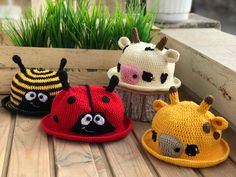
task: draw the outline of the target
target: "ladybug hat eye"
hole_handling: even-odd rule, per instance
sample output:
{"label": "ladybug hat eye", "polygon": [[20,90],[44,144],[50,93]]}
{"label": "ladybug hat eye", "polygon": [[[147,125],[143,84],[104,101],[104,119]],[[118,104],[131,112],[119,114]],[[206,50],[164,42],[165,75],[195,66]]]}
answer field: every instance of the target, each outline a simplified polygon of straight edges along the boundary
{"label": "ladybug hat eye", "polygon": [[119,82],[119,78],[117,76],[113,75],[110,80],[109,84],[106,88],[106,91],[111,92],[113,92],[115,88],[118,84]]}
{"label": "ladybug hat eye", "polygon": [[64,90],[68,90],[70,87],[70,85],[68,81],[68,76],[66,71],[60,71],[59,74],[59,78],[62,84],[63,91]]}

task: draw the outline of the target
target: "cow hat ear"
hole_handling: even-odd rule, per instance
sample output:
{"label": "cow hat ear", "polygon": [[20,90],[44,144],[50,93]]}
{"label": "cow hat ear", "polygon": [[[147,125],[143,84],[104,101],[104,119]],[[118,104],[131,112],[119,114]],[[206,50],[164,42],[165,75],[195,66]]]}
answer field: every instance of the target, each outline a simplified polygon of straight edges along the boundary
{"label": "cow hat ear", "polygon": [[178,51],[171,49],[169,49],[165,52],[164,57],[165,61],[169,63],[174,63],[178,62],[180,55]]}
{"label": "cow hat ear", "polygon": [[227,128],[228,126],[228,122],[222,117],[216,117],[210,120],[213,127],[217,130],[223,130]]}
{"label": "cow hat ear", "polygon": [[68,90],[70,87],[70,85],[68,81],[68,76],[66,71],[60,71],[59,74],[59,78],[62,84],[63,91],[64,90]]}
{"label": "cow hat ear", "polygon": [[126,46],[130,45],[131,43],[129,39],[130,38],[125,37],[121,37],[118,42],[119,47],[123,50]]}

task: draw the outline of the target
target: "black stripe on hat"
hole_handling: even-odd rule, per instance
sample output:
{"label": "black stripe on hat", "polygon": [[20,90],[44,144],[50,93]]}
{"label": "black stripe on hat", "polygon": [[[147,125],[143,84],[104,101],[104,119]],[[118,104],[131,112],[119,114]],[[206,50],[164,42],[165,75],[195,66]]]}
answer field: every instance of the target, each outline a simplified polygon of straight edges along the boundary
{"label": "black stripe on hat", "polygon": [[17,74],[16,73],[15,77],[18,81],[27,85],[32,86],[50,86],[58,84],[62,83],[60,81],[60,80],[49,82],[35,83],[29,82],[24,80]]}
{"label": "black stripe on hat", "polygon": [[[35,69],[32,69],[30,70],[32,74],[37,75],[46,75],[51,74],[55,71],[48,71],[44,73],[39,73],[35,72]],[[39,71],[40,71],[40,70],[39,69]]]}
{"label": "black stripe on hat", "polygon": [[85,84],[87,91],[88,97],[90,106],[92,113],[94,113],[94,109],[92,101],[91,93],[90,88],[90,86],[86,85]]}
{"label": "black stripe on hat", "polygon": [[50,76],[48,76],[44,77],[46,76],[42,77],[35,77],[28,74],[27,71],[24,73],[23,73],[27,78],[32,79],[49,79],[58,77],[57,74]]}
{"label": "black stripe on hat", "polygon": [[16,91],[11,88],[11,92],[20,97],[22,97],[24,96],[20,93]]}
{"label": "black stripe on hat", "polygon": [[[23,91],[21,92],[26,92],[31,91],[18,85],[13,81],[12,80],[12,85],[19,90]],[[47,90],[49,93],[54,92],[58,92],[62,90],[62,87],[58,87],[60,88],[49,89]],[[35,90],[37,90],[36,88]]]}

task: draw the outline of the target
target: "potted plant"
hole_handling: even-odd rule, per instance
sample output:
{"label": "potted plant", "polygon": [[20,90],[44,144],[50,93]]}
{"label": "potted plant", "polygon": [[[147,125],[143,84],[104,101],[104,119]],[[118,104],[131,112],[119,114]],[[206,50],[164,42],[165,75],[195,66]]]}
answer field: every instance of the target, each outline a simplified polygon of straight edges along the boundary
{"label": "potted plant", "polygon": [[152,0],[148,0],[147,3],[147,10],[152,13],[158,13],[157,22],[176,22],[183,21],[188,19],[189,13],[191,9],[192,4],[192,0]]}
{"label": "potted plant", "polygon": [[64,57],[68,59],[67,69],[70,79],[71,85],[86,84],[97,84],[102,85],[108,83],[108,78],[106,73],[108,69],[116,65],[119,58],[122,52],[119,48],[117,43],[121,36],[127,36],[131,38],[131,29],[136,26],[139,31],[140,39],[149,43],[152,39],[151,32],[156,17],[150,13],[144,14],[144,7],[130,5],[126,13],[123,12],[121,5],[117,5],[113,13],[109,13],[106,7],[99,3],[89,8],[90,0],[77,0],[76,5],[69,0],[59,0],[54,3],[48,0],[44,10],[39,11],[37,16],[31,11],[25,14],[25,18],[15,22],[10,22],[6,25],[3,25],[3,32],[8,35],[11,41],[14,46],[1,46],[0,51],[7,51],[7,55],[1,58],[0,68],[3,79],[1,83],[0,93],[9,93],[10,81],[18,68],[9,59],[12,55],[19,54],[24,61],[25,66],[34,68],[36,63],[39,67],[54,69],[58,62],[58,58]]}

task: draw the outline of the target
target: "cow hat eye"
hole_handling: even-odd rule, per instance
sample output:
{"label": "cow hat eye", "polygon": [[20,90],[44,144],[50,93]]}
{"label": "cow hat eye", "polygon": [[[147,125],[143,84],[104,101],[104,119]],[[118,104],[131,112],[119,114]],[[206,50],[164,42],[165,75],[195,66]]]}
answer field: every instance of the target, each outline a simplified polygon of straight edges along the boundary
{"label": "cow hat eye", "polygon": [[81,124],[83,125],[87,125],[91,122],[93,118],[92,119],[92,115],[88,114],[86,114],[81,120]]}
{"label": "cow hat eye", "polygon": [[94,122],[98,125],[103,125],[105,123],[105,119],[100,115],[96,115],[94,118]]}
{"label": "cow hat eye", "polygon": [[29,92],[25,95],[26,100],[31,101],[35,99],[37,95],[35,92],[31,91]]}
{"label": "cow hat eye", "polygon": [[40,101],[41,102],[45,103],[48,99],[48,96],[42,93],[40,93],[39,92],[38,97]]}

